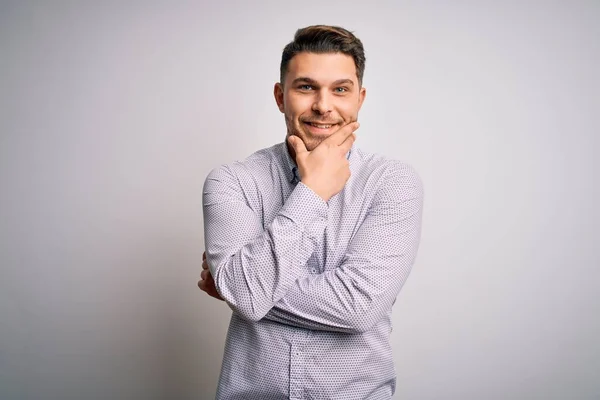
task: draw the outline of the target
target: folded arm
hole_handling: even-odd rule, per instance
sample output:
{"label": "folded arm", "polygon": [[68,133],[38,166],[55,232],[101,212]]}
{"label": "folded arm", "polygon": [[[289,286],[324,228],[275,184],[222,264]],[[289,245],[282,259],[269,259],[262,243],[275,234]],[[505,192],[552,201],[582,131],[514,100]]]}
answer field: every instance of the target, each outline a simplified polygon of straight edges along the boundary
{"label": "folded arm", "polygon": [[365,332],[370,329],[390,312],[397,295],[408,276],[416,255],[420,239],[423,193],[421,181],[412,168],[396,163],[388,172],[365,219],[350,243],[345,258],[339,267],[321,274],[302,277],[295,281],[283,297],[278,301],[265,318],[286,324],[309,329],[353,333]]}
{"label": "folded arm", "polygon": [[234,173],[227,167],[221,167],[212,171],[205,181],[203,193],[203,202],[205,233],[205,246],[209,266],[217,291],[233,310],[246,319],[257,321],[261,319],[284,295],[300,275],[304,266],[315,248],[317,238],[321,238],[326,225],[327,205],[323,200],[302,183],[298,184],[270,225],[264,229],[259,213],[252,209],[248,203]]}

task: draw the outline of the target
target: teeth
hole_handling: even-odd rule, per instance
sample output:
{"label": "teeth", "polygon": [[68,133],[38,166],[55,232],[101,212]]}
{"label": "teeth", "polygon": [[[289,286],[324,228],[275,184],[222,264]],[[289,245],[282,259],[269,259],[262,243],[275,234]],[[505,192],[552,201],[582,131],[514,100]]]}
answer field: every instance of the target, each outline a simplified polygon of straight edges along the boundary
{"label": "teeth", "polygon": [[311,125],[319,128],[326,129],[330,128],[333,125],[323,125],[312,123],[310,123]]}

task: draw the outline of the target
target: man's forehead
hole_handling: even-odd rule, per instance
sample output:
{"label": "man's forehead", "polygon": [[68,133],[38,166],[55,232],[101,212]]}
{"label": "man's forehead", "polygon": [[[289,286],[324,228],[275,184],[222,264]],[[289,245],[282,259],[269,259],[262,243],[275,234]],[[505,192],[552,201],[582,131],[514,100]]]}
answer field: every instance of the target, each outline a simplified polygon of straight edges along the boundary
{"label": "man's forehead", "polygon": [[309,78],[314,81],[325,83],[337,81],[343,79],[349,79],[353,81],[357,81],[356,67],[352,57],[342,53],[314,53],[302,52],[293,57],[290,61],[288,68],[287,79],[292,81],[300,77],[304,77]]}

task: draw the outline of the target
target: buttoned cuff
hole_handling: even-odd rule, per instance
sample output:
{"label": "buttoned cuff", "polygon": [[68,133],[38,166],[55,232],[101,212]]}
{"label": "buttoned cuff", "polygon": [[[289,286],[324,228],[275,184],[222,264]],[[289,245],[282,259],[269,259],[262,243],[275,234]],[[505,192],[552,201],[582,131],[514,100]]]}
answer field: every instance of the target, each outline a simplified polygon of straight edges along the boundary
{"label": "buttoned cuff", "polygon": [[290,219],[313,239],[321,236],[327,224],[328,208],[327,203],[311,189],[303,183],[299,182],[281,209],[280,214]]}

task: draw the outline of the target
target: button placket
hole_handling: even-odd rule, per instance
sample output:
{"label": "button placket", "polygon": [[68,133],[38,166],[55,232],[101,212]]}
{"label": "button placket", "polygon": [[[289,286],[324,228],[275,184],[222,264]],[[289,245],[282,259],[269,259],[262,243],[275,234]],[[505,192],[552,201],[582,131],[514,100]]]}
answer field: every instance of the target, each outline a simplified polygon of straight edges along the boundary
{"label": "button placket", "polygon": [[300,331],[294,332],[294,339],[290,351],[290,399],[299,400],[304,398],[304,342],[307,337],[307,332]]}

